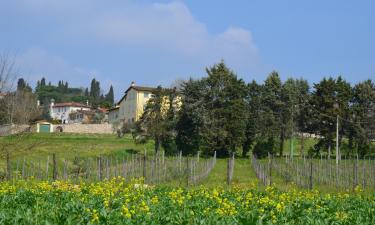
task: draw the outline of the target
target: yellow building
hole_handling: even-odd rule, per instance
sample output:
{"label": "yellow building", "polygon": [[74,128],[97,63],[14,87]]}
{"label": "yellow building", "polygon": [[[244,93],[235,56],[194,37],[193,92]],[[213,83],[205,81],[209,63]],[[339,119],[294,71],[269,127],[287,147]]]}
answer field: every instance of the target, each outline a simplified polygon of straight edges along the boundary
{"label": "yellow building", "polygon": [[[134,82],[132,82],[131,86],[126,90],[124,95],[119,101],[115,107],[109,110],[110,114],[109,117],[109,121],[115,126],[121,125],[122,123],[126,123],[130,124],[135,122],[139,120],[143,114],[145,108],[149,99],[153,96],[153,92],[158,88],[140,86],[136,86]],[[179,110],[181,106],[181,97],[177,96],[173,103],[173,107]],[[162,109],[163,112],[167,112],[169,105],[169,100],[166,96],[165,98]],[[115,115],[113,120],[111,114]]]}
{"label": "yellow building", "polygon": [[120,121],[127,123],[132,123],[138,120],[142,115],[145,107],[148,101],[152,96],[152,92],[157,89],[156,88],[148,87],[136,86],[134,82],[132,82],[131,86],[126,90],[124,95],[120,100],[118,103],[119,109],[118,117]]}

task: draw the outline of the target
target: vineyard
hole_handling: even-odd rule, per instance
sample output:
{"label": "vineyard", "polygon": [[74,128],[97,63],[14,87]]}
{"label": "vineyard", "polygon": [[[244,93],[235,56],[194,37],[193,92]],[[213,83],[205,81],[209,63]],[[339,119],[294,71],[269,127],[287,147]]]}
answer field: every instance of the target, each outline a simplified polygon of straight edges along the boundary
{"label": "vineyard", "polygon": [[260,181],[265,185],[270,185],[273,183],[273,179],[280,179],[285,183],[291,183],[296,185],[301,188],[310,189],[320,187],[324,187],[331,190],[338,191],[342,190],[353,189],[359,186],[363,189],[371,190],[375,190],[375,160],[368,158],[363,159],[355,158],[348,158],[338,161],[337,164],[335,160],[319,158],[321,159],[292,158],[288,157],[282,158],[274,158],[270,155],[267,160],[259,160],[254,156],[252,156],[252,165]]}
{"label": "vineyard", "polygon": [[147,184],[158,184],[173,181],[183,184],[190,185],[197,183],[207,177],[215,165],[216,161],[216,153],[211,157],[200,157],[199,153],[194,157],[183,157],[181,151],[178,155],[165,157],[164,151],[148,156],[145,151],[144,154],[132,154],[131,156],[119,158],[112,156],[99,156],[94,158],[82,157],[76,157],[71,161],[64,159],[59,159],[54,153],[50,158],[49,156],[44,160],[35,161],[24,158],[15,162],[7,158],[6,163],[6,168],[3,179],[12,180],[24,180],[28,179],[43,180],[60,180],[76,182],[83,180],[87,182],[92,182],[113,179],[111,178],[122,177],[127,180],[135,178],[142,178]]}
{"label": "vineyard", "polygon": [[[36,153],[37,149],[27,154],[19,154],[16,148],[4,155],[1,165],[0,198],[0,224],[375,224],[375,160],[368,158],[343,158],[337,165],[335,160],[327,158],[273,157],[258,159],[253,156],[249,158],[240,158],[233,154],[228,158],[217,158],[215,153],[208,155],[197,154],[188,156],[182,154],[166,155],[163,150],[156,154],[146,148],[134,150],[93,151],[82,154],[73,154],[59,150],[60,140],[69,140],[70,136],[55,138],[56,143],[44,147],[52,151]],[[79,144],[81,148],[96,140],[80,136],[80,140],[73,139],[72,148]],[[117,140],[108,138],[110,142],[102,141],[107,145]]]}

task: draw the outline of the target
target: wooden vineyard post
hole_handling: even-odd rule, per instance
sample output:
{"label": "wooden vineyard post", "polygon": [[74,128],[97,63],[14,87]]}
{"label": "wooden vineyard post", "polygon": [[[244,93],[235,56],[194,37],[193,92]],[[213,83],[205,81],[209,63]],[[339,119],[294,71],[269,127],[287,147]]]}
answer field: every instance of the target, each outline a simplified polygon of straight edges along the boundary
{"label": "wooden vineyard post", "polygon": [[57,154],[53,153],[53,174],[52,179],[55,180],[57,179],[57,166],[56,155]]}
{"label": "wooden vineyard post", "polygon": [[109,164],[110,166],[110,161],[109,156],[106,156],[105,159],[105,179],[109,180],[110,178],[110,168]]}
{"label": "wooden vineyard post", "polygon": [[233,176],[234,162],[234,154],[233,151],[228,159],[227,170],[227,184],[230,185],[232,181]]}
{"label": "wooden vineyard post", "polygon": [[354,180],[353,185],[353,189],[355,189],[358,184],[358,155],[357,153],[356,158],[354,161],[353,174],[353,179],[354,177],[353,182]]}
{"label": "wooden vineyard post", "polygon": [[180,151],[179,154],[179,160],[178,158],[179,166],[179,172],[181,175],[182,171],[182,151]]}
{"label": "wooden vineyard post", "polygon": [[365,166],[366,162],[366,158],[364,157],[363,156],[362,171],[362,186],[364,190],[366,186],[366,179],[365,181],[366,174],[366,170]]}
{"label": "wooden vineyard post", "polygon": [[312,190],[313,186],[313,164],[312,162],[313,160],[311,156],[310,161],[310,166],[309,181],[309,189]]}
{"label": "wooden vineyard post", "polygon": [[46,180],[48,180],[49,164],[49,156],[47,156],[46,169]]}
{"label": "wooden vineyard post", "polygon": [[127,179],[126,178],[126,166],[124,156],[122,159],[122,174],[123,178]]}
{"label": "wooden vineyard post", "polygon": [[269,171],[268,177],[269,177],[268,181],[268,185],[272,185],[272,156],[268,151],[268,173]]}
{"label": "wooden vineyard post", "polygon": [[101,181],[103,177],[101,176],[103,175],[102,172],[102,158],[100,155],[98,158],[98,180]]}
{"label": "wooden vineyard post", "polygon": [[25,175],[26,170],[25,172],[26,168],[25,169],[26,165],[26,160],[24,156],[23,160],[22,169],[22,178],[25,179],[26,177],[26,173]]}
{"label": "wooden vineyard post", "polygon": [[145,183],[146,181],[146,175],[147,171],[146,158],[146,153],[143,157],[143,177]]}
{"label": "wooden vineyard post", "polygon": [[189,158],[190,157],[186,156],[186,173],[187,181],[186,179],[187,183],[187,186],[189,186],[190,173],[189,162]]}
{"label": "wooden vineyard post", "polygon": [[64,174],[64,178],[66,181],[68,177],[67,172],[67,161],[68,160],[64,159],[64,167],[63,172]]}
{"label": "wooden vineyard post", "polygon": [[6,177],[8,181],[11,179],[11,167],[10,160],[9,151],[7,151],[6,154],[6,168],[7,166],[6,171]]}
{"label": "wooden vineyard post", "polygon": [[85,161],[85,177],[87,180],[88,181],[92,179],[90,179],[91,177],[91,162],[90,158],[87,158]]}

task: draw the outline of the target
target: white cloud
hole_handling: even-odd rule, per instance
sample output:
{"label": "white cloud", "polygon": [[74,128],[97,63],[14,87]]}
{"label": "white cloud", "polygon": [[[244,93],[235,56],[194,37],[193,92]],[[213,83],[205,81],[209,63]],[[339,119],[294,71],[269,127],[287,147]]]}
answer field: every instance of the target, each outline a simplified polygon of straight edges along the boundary
{"label": "white cloud", "polygon": [[[99,47],[115,53],[119,49],[125,49],[129,47],[139,49],[145,55],[143,64],[147,67],[149,65],[157,65],[150,62],[155,55],[163,55],[163,64],[176,58],[178,63],[172,68],[168,65],[164,64],[152,75],[147,75],[149,71],[143,70],[137,79],[150,85],[157,84],[161,82],[167,83],[173,81],[177,76],[186,78],[200,71],[204,74],[204,68],[218,62],[222,59],[234,70],[241,75],[252,75],[264,69],[250,31],[240,27],[231,26],[218,33],[213,33],[208,30],[205,24],[197,19],[183,2],[177,1],[166,3],[142,3],[135,1],[63,0],[15,0],[10,8],[14,15],[32,19],[32,24],[43,27],[43,38],[50,41],[49,45],[54,46],[64,42],[64,46],[73,46],[71,50],[76,46],[84,45],[84,49]],[[103,76],[98,70],[81,66],[79,61],[71,61],[60,56],[58,51],[49,48],[39,43],[37,49],[31,46],[18,57],[18,64],[24,74],[30,81],[34,82],[44,76],[56,83],[60,79],[67,80],[75,86],[88,86],[91,78],[95,77],[101,80],[104,88],[114,83],[118,90],[122,90],[128,85],[127,81],[135,78],[124,77],[123,71],[103,71]],[[108,69],[104,57],[99,64],[92,66],[104,70]],[[149,51],[152,57],[147,59]],[[131,70],[140,72],[133,68],[127,68]],[[109,79],[109,73],[114,75]],[[92,63],[99,62],[94,59]]]}
{"label": "white cloud", "polygon": [[50,54],[40,48],[30,48],[16,57],[16,64],[20,72],[19,76],[24,78],[33,84],[38,80],[39,80],[43,77],[55,84],[60,80],[67,81],[76,85],[85,87],[89,85],[90,79],[96,77],[100,77],[100,73],[94,69],[87,69],[71,64],[67,62],[62,58],[58,56]]}
{"label": "white cloud", "polygon": [[257,51],[250,31],[239,27],[229,27],[221,33],[215,34],[210,33],[204,24],[196,19],[185,4],[179,1],[173,1],[169,3],[142,3],[130,1],[123,1],[109,2],[82,0],[19,0],[22,4],[18,5],[24,10],[28,10],[40,17],[48,16],[58,26],[56,36],[67,38],[71,41],[82,42],[94,42],[112,46],[136,46],[168,52],[186,57],[197,58],[202,61],[209,61],[223,59],[229,62],[238,60],[247,61],[246,65],[258,66],[259,61]]}

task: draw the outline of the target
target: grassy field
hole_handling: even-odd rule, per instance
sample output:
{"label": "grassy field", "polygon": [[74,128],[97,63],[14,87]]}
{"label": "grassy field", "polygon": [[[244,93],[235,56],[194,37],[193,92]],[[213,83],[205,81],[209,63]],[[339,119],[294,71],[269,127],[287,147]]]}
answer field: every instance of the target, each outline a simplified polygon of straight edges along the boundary
{"label": "grassy field", "polygon": [[[267,187],[259,183],[249,158],[236,158],[231,186],[226,185],[227,159],[219,159],[209,175],[195,185],[186,186],[188,175],[154,185],[150,182],[143,186],[143,179],[127,179],[119,177],[97,181],[63,179],[52,182],[44,179],[16,179],[0,182],[0,224],[375,224],[375,204],[374,193],[363,192],[360,187],[346,191],[338,191],[323,187],[316,187],[314,191],[302,190],[282,179],[282,174],[274,173],[271,187]],[[0,166],[5,168],[4,149],[9,150],[11,160],[22,160],[24,157],[34,161],[42,160],[54,153],[61,159],[72,159],[76,157],[95,157],[101,155],[120,158],[139,152],[153,154],[153,142],[137,146],[130,137],[118,138],[114,135],[35,134],[22,137],[0,137],[0,145],[3,155]],[[167,157],[166,161],[170,160],[174,163],[178,157]],[[309,140],[305,145],[312,145],[314,140]],[[265,159],[260,161],[267,163]]]}
{"label": "grassy field", "polygon": [[5,158],[5,150],[9,150],[10,154],[11,160],[20,160],[25,157],[29,160],[35,160],[33,161],[43,160],[55,153],[58,158],[71,159],[78,156],[81,157],[92,157],[102,155],[114,155],[121,156],[139,151],[144,152],[145,148],[149,152],[153,152],[153,143],[151,142],[144,145],[139,145],[135,144],[130,136],[119,138],[114,135],[100,135],[66,134],[50,133],[52,134],[31,134],[20,137],[0,137],[0,143],[1,157],[0,166],[4,166]]}
{"label": "grassy field", "polygon": [[[146,144],[136,145],[130,135],[120,138],[115,135],[93,135],[57,133],[49,134],[37,134],[33,133],[22,137],[0,137],[0,144],[1,154],[0,165],[1,171],[5,171],[5,150],[9,150],[13,168],[24,159],[37,163],[46,162],[47,157],[55,153],[58,159],[61,171],[65,159],[71,162],[75,157],[86,158],[93,158],[100,155],[105,156],[109,156],[120,159],[135,153],[139,152],[143,153],[146,149],[148,155],[153,154],[154,150],[154,145],[151,141]],[[256,186],[262,189],[264,187],[259,184],[249,159],[243,158],[236,158],[234,169],[233,181],[232,182],[233,186],[243,187]],[[207,178],[204,179],[200,184],[207,187],[213,187],[220,186],[227,188],[226,182],[227,168],[227,159],[217,159],[217,163]],[[292,185],[281,179],[281,174],[274,171],[273,176],[273,183],[279,188],[283,190],[291,189]],[[316,140],[312,139],[305,139],[305,151],[311,146],[315,144]],[[177,186],[186,184],[185,180],[181,180],[169,182],[166,185]],[[296,138],[294,141],[295,154],[298,154],[300,149],[300,142]],[[284,144],[284,153],[289,153],[291,143],[287,140]],[[319,187],[315,186],[316,189],[334,191],[334,188],[326,187]],[[51,157],[49,162],[51,163]]]}

